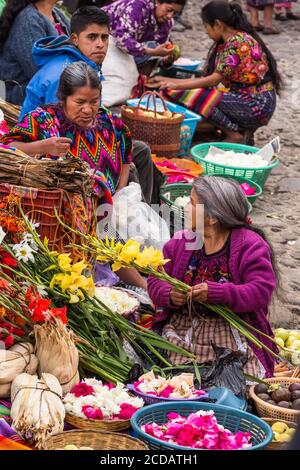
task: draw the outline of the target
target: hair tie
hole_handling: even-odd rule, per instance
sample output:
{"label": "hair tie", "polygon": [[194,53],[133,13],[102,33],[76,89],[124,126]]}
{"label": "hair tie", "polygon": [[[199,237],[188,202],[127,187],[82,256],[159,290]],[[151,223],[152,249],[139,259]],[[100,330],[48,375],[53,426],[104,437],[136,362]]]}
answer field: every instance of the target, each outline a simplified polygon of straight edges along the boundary
{"label": "hair tie", "polygon": [[246,219],[246,225],[252,225],[253,221],[252,222],[252,218],[248,217]]}

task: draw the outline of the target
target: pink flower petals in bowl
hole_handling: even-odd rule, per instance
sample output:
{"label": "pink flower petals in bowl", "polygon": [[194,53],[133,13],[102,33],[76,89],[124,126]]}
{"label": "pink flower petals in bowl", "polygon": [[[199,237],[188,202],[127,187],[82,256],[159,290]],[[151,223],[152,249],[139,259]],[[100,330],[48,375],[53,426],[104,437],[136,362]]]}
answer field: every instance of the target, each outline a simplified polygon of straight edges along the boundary
{"label": "pink flower petals in bowl", "polygon": [[240,186],[242,190],[246,196],[252,196],[256,194],[256,189],[250,186],[248,183],[245,182],[240,185]]}
{"label": "pink flower petals in bowl", "polygon": [[186,417],[180,415],[174,412],[167,414],[168,422],[159,425],[154,422],[146,424],[141,426],[141,430],[150,436],[168,443],[173,444],[187,448],[214,450],[240,450],[252,447],[251,440],[251,433],[238,431],[236,434],[218,424],[214,411],[203,411],[201,410],[190,414]]}

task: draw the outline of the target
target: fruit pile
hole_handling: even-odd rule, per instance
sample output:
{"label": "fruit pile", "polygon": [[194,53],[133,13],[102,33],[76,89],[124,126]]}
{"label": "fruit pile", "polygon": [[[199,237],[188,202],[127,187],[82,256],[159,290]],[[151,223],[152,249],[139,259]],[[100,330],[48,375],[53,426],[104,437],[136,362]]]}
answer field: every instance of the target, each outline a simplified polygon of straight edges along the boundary
{"label": "fruit pile", "polygon": [[133,113],[131,114],[136,113],[136,115],[143,117],[154,119],[177,119],[182,117],[182,114],[178,113],[174,113],[168,110],[167,111],[159,112],[155,113],[154,111],[140,108],[137,110],[133,107],[126,107],[126,112]]}
{"label": "fruit pile", "polygon": [[282,422],[278,421],[280,422],[276,422],[271,426],[273,433],[273,437],[272,441],[275,442],[282,442],[280,443],[288,442],[290,441],[295,431],[295,428],[289,427],[286,423]]}
{"label": "fruit pile", "polygon": [[279,384],[258,384],[254,387],[254,391],[257,397],[271,405],[278,406],[284,408],[300,411],[300,383],[293,383],[287,388]]}
{"label": "fruit pile", "polygon": [[281,355],[285,357],[292,362],[293,365],[300,365],[300,330],[289,330],[282,328],[277,328],[274,333],[275,333],[275,340],[277,344],[280,348],[285,348],[281,351]]}

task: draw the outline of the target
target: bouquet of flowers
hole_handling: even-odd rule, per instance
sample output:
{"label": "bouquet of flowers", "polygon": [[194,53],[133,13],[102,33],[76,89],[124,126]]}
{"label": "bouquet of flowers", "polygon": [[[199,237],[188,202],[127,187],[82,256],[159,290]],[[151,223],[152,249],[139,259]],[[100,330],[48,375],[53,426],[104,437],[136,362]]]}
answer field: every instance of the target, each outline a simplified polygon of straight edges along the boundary
{"label": "bouquet of flowers", "polygon": [[163,441],[181,446],[198,449],[217,450],[238,450],[252,447],[251,440],[251,432],[246,433],[239,431],[235,434],[219,425],[213,411],[204,411],[200,410],[185,417],[173,412],[166,415],[169,421],[160,425],[156,424],[155,422],[140,426],[143,431],[151,436]]}
{"label": "bouquet of flowers", "polygon": [[131,418],[134,413],[144,405],[143,399],[131,395],[123,384],[119,383],[115,386],[112,384],[103,384],[101,381],[94,379],[86,379],[76,385],[63,399],[66,412],[81,418],[100,420],[127,420]]}
{"label": "bouquet of flowers", "polygon": [[143,394],[152,395],[163,398],[186,399],[198,398],[207,394],[202,390],[196,390],[194,384],[194,375],[189,373],[183,373],[168,379],[161,376],[155,376],[154,372],[152,371],[141,376],[138,381],[133,384],[133,390]]}

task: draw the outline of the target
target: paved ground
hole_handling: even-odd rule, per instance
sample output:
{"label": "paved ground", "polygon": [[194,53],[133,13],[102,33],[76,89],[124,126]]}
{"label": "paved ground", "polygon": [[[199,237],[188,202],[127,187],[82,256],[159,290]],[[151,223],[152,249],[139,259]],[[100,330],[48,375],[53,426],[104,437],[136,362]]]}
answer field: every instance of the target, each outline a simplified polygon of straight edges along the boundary
{"label": "paved ground", "polygon": [[[284,22],[278,25],[283,32],[277,36],[265,36],[266,41],[278,61],[279,68],[285,81],[285,88],[278,102],[276,111],[269,125],[256,133],[256,145],[261,146],[271,138],[280,135],[282,146],[280,155],[281,165],[274,170],[268,181],[262,196],[256,203],[252,215],[253,221],[264,228],[274,248],[277,258],[282,284],[281,299],[275,297],[271,310],[271,320],[276,325],[300,328],[300,180],[300,73],[300,20]],[[203,30],[199,13],[204,0],[189,0],[184,17],[193,24],[193,30],[182,33],[174,33],[173,39],[181,45],[183,56],[188,56],[194,58],[205,58],[211,42]],[[294,12],[300,14],[300,6],[296,4]]]}

